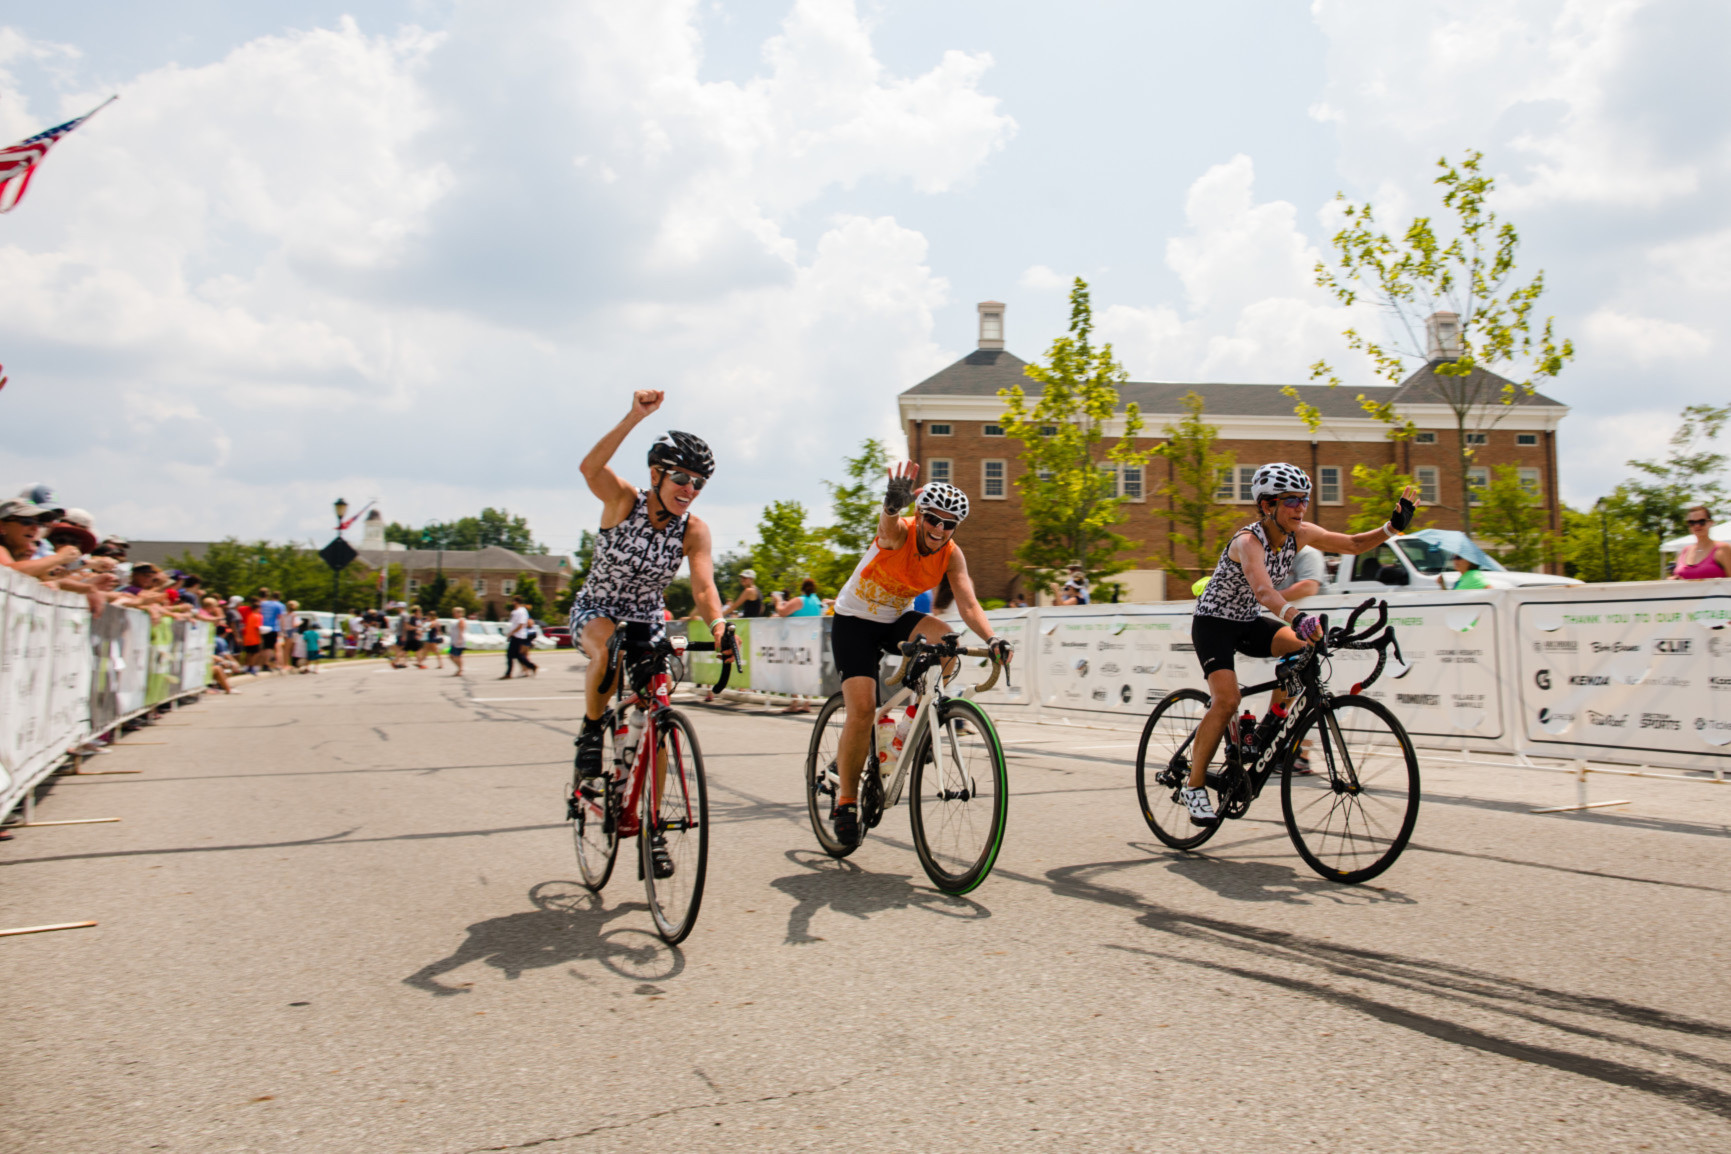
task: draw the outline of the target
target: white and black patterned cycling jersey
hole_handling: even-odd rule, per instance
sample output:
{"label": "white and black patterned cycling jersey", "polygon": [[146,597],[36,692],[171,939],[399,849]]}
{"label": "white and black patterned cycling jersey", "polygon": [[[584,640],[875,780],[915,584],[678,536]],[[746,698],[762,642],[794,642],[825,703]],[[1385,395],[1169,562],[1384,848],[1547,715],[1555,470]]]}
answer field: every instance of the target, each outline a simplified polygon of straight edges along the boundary
{"label": "white and black patterned cycling jersey", "polygon": [[1198,600],[1195,615],[1245,622],[1255,621],[1261,611],[1261,607],[1250,587],[1248,580],[1240,564],[1229,556],[1231,545],[1241,534],[1253,534],[1263,547],[1267,571],[1275,586],[1279,586],[1290,572],[1297,550],[1296,537],[1288,533],[1283,544],[1277,551],[1269,548],[1268,537],[1259,521],[1238,530],[1223,550],[1215,571]]}
{"label": "white and black patterned cycling jersey", "polygon": [[654,527],[648,515],[648,491],[640,491],[631,513],[617,525],[599,531],[588,576],[573,604],[571,616],[573,632],[579,630],[582,623],[601,615],[617,621],[634,621],[659,624],[663,621],[664,591],[677,572],[685,555],[683,541],[690,515],[686,513],[661,530]]}

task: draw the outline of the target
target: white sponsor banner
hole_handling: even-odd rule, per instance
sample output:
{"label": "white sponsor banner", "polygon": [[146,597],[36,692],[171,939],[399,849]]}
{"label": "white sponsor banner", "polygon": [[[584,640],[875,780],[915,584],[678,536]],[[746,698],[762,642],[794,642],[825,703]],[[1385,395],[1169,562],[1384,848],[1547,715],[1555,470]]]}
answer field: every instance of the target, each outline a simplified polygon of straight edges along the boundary
{"label": "white sponsor banner", "polygon": [[[984,694],[972,695],[983,705],[1015,706],[1029,704],[1033,699],[1029,689],[1033,664],[1027,642],[1035,611],[1027,609],[1006,610],[988,612],[994,634],[1009,641],[1016,654],[1006,674],[1000,676],[995,686]],[[948,689],[953,693],[983,683],[989,674],[990,660],[982,658],[964,659],[958,678]],[[967,647],[981,647],[986,643],[958,619],[946,619],[947,624],[962,635],[961,644]]]}
{"label": "white sponsor banner", "polygon": [[1731,741],[1731,596],[1688,597],[1672,595],[1681,587],[1656,583],[1623,596],[1525,602],[1517,608],[1518,635],[1514,665],[1525,743],[1538,752],[1544,747],[1613,746],[1624,754],[1659,755],[1674,763],[1676,758],[1722,757]]}
{"label": "white sponsor banner", "polygon": [[749,630],[750,686],[754,691],[822,696],[827,651],[821,616],[779,618],[759,618],[751,620]]}

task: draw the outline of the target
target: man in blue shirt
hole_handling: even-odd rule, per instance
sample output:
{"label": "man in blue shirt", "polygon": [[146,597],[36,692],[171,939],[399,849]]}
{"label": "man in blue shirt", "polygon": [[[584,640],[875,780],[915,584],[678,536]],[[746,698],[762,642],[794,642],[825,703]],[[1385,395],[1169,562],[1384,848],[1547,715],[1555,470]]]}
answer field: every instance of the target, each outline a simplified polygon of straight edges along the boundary
{"label": "man in blue shirt", "polygon": [[278,645],[282,620],[287,613],[287,607],[267,588],[262,587],[258,590],[261,619],[261,651],[268,667],[278,668]]}

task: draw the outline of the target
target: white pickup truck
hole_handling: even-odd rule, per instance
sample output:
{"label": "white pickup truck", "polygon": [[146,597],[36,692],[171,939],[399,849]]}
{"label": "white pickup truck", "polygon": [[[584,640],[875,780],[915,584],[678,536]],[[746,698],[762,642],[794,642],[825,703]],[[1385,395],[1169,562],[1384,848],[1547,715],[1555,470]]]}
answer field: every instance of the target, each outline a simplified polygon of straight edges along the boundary
{"label": "white pickup truck", "polygon": [[1325,592],[1385,592],[1391,587],[1436,588],[1438,575],[1443,575],[1446,588],[1453,588],[1457,577],[1450,563],[1455,556],[1465,556],[1479,564],[1486,587],[1493,589],[1525,588],[1581,584],[1577,579],[1557,575],[1507,570],[1459,531],[1427,529],[1391,540],[1376,549],[1357,556],[1327,556],[1326,563],[1330,577]]}

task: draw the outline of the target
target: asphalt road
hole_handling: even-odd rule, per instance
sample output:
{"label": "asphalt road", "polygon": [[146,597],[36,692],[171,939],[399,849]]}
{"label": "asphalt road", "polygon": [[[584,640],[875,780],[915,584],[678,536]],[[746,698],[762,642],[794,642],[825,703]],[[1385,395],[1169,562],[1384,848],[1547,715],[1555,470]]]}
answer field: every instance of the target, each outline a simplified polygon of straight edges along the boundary
{"label": "asphalt road", "polygon": [[538,679],[501,682],[487,657],[472,677],[370,666],[271,680],[177,713],[89,767],[143,772],[61,779],[38,807],[39,819],[121,816],[122,823],[26,829],[0,847],[0,926],[98,919],[94,929],[0,939],[8,1027],[0,1058],[1,1146],[10,1151],[211,1151],[1018,1150],[1724,1150],[1731,1147],[1731,790],[1693,783],[1595,780],[1594,797],[1632,799],[1622,810],[1540,817],[1527,810],[1573,799],[1568,778],[1429,764],[1415,847],[1375,885],[1343,889],[1310,876],[1287,843],[1273,793],[1195,858],[1162,851],[1143,827],[1134,799],[1132,739],[1117,732],[1005,724],[1013,751],[1009,841],[992,878],[965,900],[931,890],[908,844],[905,807],[845,864],[821,856],[807,827],[799,775],[810,719],[695,706],[716,816],[707,898],[695,933],[676,951],[658,943],[628,861],[599,900],[581,891],[560,801],[578,712],[571,655],[555,655]]}

